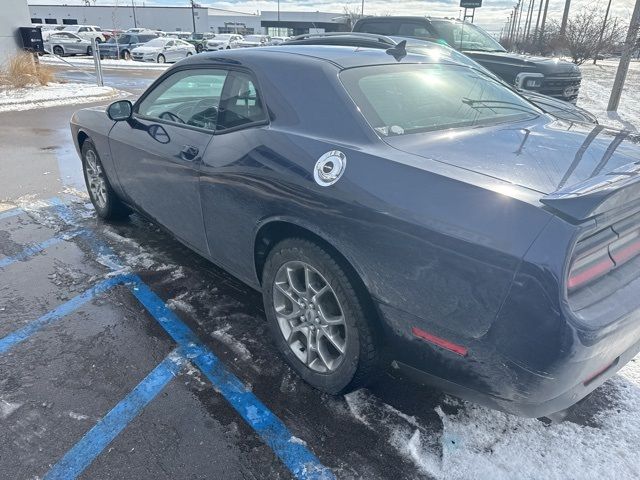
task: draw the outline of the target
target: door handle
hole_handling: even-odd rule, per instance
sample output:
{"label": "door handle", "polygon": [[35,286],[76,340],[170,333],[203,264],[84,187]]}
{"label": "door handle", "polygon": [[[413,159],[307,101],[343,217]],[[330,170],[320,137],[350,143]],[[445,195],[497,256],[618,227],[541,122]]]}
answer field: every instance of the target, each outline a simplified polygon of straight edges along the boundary
{"label": "door handle", "polygon": [[199,153],[199,149],[197,147],[190,145],[184,145],[181,151],[180,152],[180,156],[183,160],[188,161],[192,161],[197,157]]}

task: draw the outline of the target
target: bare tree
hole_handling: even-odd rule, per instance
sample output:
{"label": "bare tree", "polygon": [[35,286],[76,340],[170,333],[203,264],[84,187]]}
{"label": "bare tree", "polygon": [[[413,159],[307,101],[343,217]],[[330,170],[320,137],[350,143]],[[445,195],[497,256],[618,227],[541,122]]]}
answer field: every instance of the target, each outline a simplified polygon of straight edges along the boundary
{"label": "bare tree", "polygon": [[617,18],[611,18],[605,23],[603,12],[596,8],[582,10],[568,19],[563,34],[561,26],[554,22],[550,28],[549,46],[556,50],[560,48],[566,50],[574,63],[579,65],[601,53],[609,53],[623,37],[623,29]]}
{"label": "bare tree", "polygon": [[350,31],[357,20],[363,17],[361,10],[350,5],[345,5],[343,8],[343,14],[347,21]]}

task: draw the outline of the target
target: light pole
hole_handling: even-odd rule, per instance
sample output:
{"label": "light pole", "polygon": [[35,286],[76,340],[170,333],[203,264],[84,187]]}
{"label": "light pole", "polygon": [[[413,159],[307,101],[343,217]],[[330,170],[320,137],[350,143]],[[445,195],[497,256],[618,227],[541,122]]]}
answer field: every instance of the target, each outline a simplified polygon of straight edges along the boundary
{"label": "light pole", "polygon": [[364,17],[364,6],[365,0],[362,0],[361,7],[361,16]]}
{"label": "light pole", "polygon": [[132,0],[132,10],[133,14],[134,28],[137,28],[136,9],[135,6],[135,0]]}
{"label": "light pole", "polygon": [[593,61],[594,66],[597,62],[597,58],[600,52],[601,44],[602,44],[603,36],[605,31],[609,13],[611,5],[611,0],[609,0],[607,8],[605,14],[602,27],[600,33]]}
{"label": "light pole", "polygon": [[195,9],[194,0],[192,0],[190,1],[191,5],[192,20],[193,26],[193,30],[192,35],[196,33],[196,28],[195,13]]}
{"label": "light pole", "polygon": [[628,71],[631,57],[637,41],[640,24],[640,0],[636,0],[635,6],[630,23],[621,58],[616,75],[607,109],[609,111],[616,111],[619,105],[620,98]]}

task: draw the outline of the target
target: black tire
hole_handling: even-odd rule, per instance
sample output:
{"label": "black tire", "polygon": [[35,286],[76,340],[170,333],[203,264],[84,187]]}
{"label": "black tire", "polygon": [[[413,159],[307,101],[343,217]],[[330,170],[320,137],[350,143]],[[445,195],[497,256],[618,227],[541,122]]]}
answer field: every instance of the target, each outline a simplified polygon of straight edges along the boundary
{"label": "black tire", "polygon": [[166,63],[166,59],[164,55],[163,54],[159,54],[157,58],[157,63]]}
{"label": "black tire", "polygon": [[93,54],[93,50],[91,46],[89,46],[88,48],[87,46],[87,51],[86,53],[88,56],[92,56]]}
{"label": "black tire", "polygon": [[127,50],[125,50],[121,52],[121,58],[124,60],[129,60],[131,59],[131,55],[129,51]]}
{"label": "black tire", "polygon": [[192,56],[192,53],[191,52],[187,52],[186,55],[186,57]]}
{"label": "black tire", "polygon": [[53,47],[52,51],[55,55],[60,56],[64,56],[64,49],[60,46],[57,45]]}
{"label": "black tire", "polygon": [[[81,149],[82,155],[82,163],[85,182],[90,198],[98,216],[105,220],[117,220],[125,218],[129,216],[131,211],[119,198],[111,186],[102,166],[100,158],[95,146],[91,140],[87,138],[84,142]],[[102,170],[104,177],[106,193],[106,201],[103,206],[96,198],[91,188],[87,168],[87,156],[89,152],[93,153],[98,164]]]}
{"label": "black tire", "polygon": [[197,53],[201,53],[203,50],[203,46],[201,44],[197,44],[199,45],[196,45],[196,51]]}
{"label": "black tire", "polygon": [[[364,291],[360,292],[345,269],[341,265],[329,252],[314,242],[300,238],[289,238],[275,245],[269,254],[263,270],[263,298],[267,319],[274,343],[286,361],[298,374],[304,380],[318,390],[334,395],[344,394],[370,384],[380,371],[379,364],[379,333],[373,318],[374,313]],[[303,262],[313,267],[330,286],[339,303],[346,326],[346,335],[344,357],[333,372],[320,373],[307,366],[294,352],[285,339],[277,319],[274,303],[274,292],[276,276],[281,267],[289,262]]]}

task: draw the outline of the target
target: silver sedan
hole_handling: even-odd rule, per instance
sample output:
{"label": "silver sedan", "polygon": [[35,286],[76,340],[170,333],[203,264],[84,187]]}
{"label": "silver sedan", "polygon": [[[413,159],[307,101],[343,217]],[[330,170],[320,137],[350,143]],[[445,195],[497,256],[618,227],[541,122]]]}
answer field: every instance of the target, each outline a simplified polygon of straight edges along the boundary
{"label": "silver sedan", "polygon": [[75,55],[92,55],[92,45],[90,41],[80,37],[74,33],[61,31],[49,35],[45,42],[45,50],[58,56]]}

